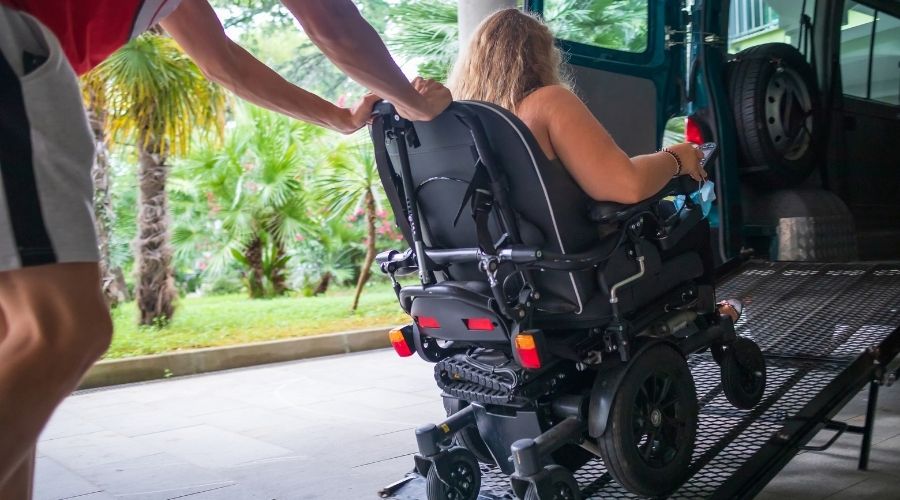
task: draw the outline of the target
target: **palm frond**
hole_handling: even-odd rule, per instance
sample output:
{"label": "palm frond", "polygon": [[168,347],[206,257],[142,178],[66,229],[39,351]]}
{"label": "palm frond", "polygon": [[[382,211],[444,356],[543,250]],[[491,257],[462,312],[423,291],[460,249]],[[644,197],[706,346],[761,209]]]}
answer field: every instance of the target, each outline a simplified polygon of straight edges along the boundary
{"label": "palm frond", "polygon": [[194,130],[210,130],[220,134],[224,124],[225,95],[221,88],[207,80],[200,70],[183,52],[170,37],[149,33],[140,36],[117,51],[84,78],[86,91],[102,102],[108,113],[109,136],[112,140],[139,142],[153,153],[165,155],[173,153],[182,154],[188,150]]}

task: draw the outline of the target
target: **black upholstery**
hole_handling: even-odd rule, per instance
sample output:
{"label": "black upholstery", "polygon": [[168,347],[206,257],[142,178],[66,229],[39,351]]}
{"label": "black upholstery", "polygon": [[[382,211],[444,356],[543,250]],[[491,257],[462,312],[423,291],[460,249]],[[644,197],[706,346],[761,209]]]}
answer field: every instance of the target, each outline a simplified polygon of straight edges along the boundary
{"label": "black upholstery", "polygon": [[[495,162],[502,170],[514,219],[505,224],[511,231],[510,241],[538,247],[547,252],[569,254],[585,252],[601,247],[608,248],[611,258],[596,269],[574,271],[540,270],[530,271],[541,297],[536,306],[549,320],[564,318],[595,321],[609,316],[606,289],[611,281],[636,272],[636,263],[626,255],[617,223],[603,225],[591,220],[591,209],[596,203],[587,196],[559,162],[548,160],[525,125],[511,113],[494,105],[478,102],[455,102],[451,109],[430,122],[415,122],[414,127],[420,145],[408,148],[412,174],[419,205],[420,224],[425,244],[430,250],[478,247],[475,224],[468,204],[464,203],[467,190],[475,172],[478,155],[471,131],[459,118],[460,114],[477,117],[483,125]],[[701,273],[697,256],[685,256],[677,267],[664,266],[654,245],[646,242],[642,246],[647,263],[648,277],[631,287],[648,290],[628,292],[627,304],[650,300],[681,282],[692,279]],[[396,140],[385,140],[383,123],[376,120],[372,131],[379,171],[399,227],[412,247],[409,223],[399,183],[400,163]],[[445,284],[488,295],[485,276],[474,262],[446,265],[439,277]],[[508,281],[505,292],[513,294],[518,281],[509,263],[498,275]],[[491,236],[496,241],[502,234],[498,210],[492,210],[490,220]],[[401,293],[401,303],[422,292],[418,286]],[[461,208],[458,222],[453,222]]]}
{"label": "black upholstery", "polygon": [[[596,224],[587,219],[591,201],[559,163],[548,160],[525,125],[515,116],[503,109],[490,104],[477,102],[458,102],[454,106],[463,107],[481,120],[498,161],[506,170],[512,207],[518,216],[514,222],[521,235],[522,243],[537,246],[551,252],[574,253],[585,251],[597,244],[599,232]],[[415,184],[418,188],[423,231],[426,244],[434,248],[460,248],[477,246],[474,222],[466,205],[455,227],[453,222],[473,174],[477,156],[470,130],[451,113],[445,113],[431,122],[414,124],[421,146],[409,150]],[[546,301],[563,310],[579,313],[596,288],[592,272],[545,271],[535,278]],[[484,280],[484,274],[473,264],[457,264],[448,270],[448,277],[457,280]],[[408,224],[402,202],[389,193],[398,225],[408,237]],[[398,169],[399,161],[394,144],[387,144],[392,168]],[[394,181],[388,179],[386,190],[396,192]],[[500,238],[495,215],[492,226],[496,238]],[[384,154],[376,154],[376,160],[385,162]]]}

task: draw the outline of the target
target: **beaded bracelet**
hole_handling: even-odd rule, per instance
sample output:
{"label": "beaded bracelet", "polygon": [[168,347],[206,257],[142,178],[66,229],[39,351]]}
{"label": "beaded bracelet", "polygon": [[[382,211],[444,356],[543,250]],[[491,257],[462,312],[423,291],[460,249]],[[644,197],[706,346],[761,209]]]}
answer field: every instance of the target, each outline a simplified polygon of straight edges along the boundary
{"label": "beaded bracelet", "polygon": [[679,156],[673,151],[669,148],[665,148],[661,151],[667,153],[671,155],[674,159],[676,163],[677,167],[675,174],[672,176],[675,177],[680,176],[682,171],[683,167],[682,161]]}

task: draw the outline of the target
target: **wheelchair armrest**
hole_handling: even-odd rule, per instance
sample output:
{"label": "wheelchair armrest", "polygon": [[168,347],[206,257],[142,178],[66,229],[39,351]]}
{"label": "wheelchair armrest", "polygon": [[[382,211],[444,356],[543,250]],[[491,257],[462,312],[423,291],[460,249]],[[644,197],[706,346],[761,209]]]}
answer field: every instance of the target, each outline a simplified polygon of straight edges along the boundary
{"label": "wheelchair armrest", "polygon": [[663,250],[668,250],[673,247],[699,222],[703,219],[703,214],[701,209],[696,206],[686,206],[677,213],[678,223],[669,225],[664,236],[658,238],[660,246]]}
{"label": "wheelchair armrest", "polygon": [[626,221],[637,214],[645,211],[665,197],[683,194],[686,195],[695,191],[699,188],[698,184],[688,176],[679,176],[671,179],[660,191],[648,198],[638,203],[630,205],[604,201],[596,202],[591,206],[589,213],[589,220],[603,224]]}
{"label": "wheelchair armrest", "polygon": [[626,221],[635,215],[648,209],[656,200],[645,200],[637,204],[630,205],[613,202],[597,202],[592,205],[589,212],[589,220],[602,224],[606,224]]}

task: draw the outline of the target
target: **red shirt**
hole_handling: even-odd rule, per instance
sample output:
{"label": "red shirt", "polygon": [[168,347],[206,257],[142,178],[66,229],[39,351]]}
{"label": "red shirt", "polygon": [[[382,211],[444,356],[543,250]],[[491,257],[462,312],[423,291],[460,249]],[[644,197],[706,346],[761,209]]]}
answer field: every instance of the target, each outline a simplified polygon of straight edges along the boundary
{"label": "red shirt", "polygon": [[76,73],[83,74],[97,65],[122,45],[157,23],[177,6],[180,0],[0,0],[0,4],[4,4],[31,14],[51,30],[56,36]]}

